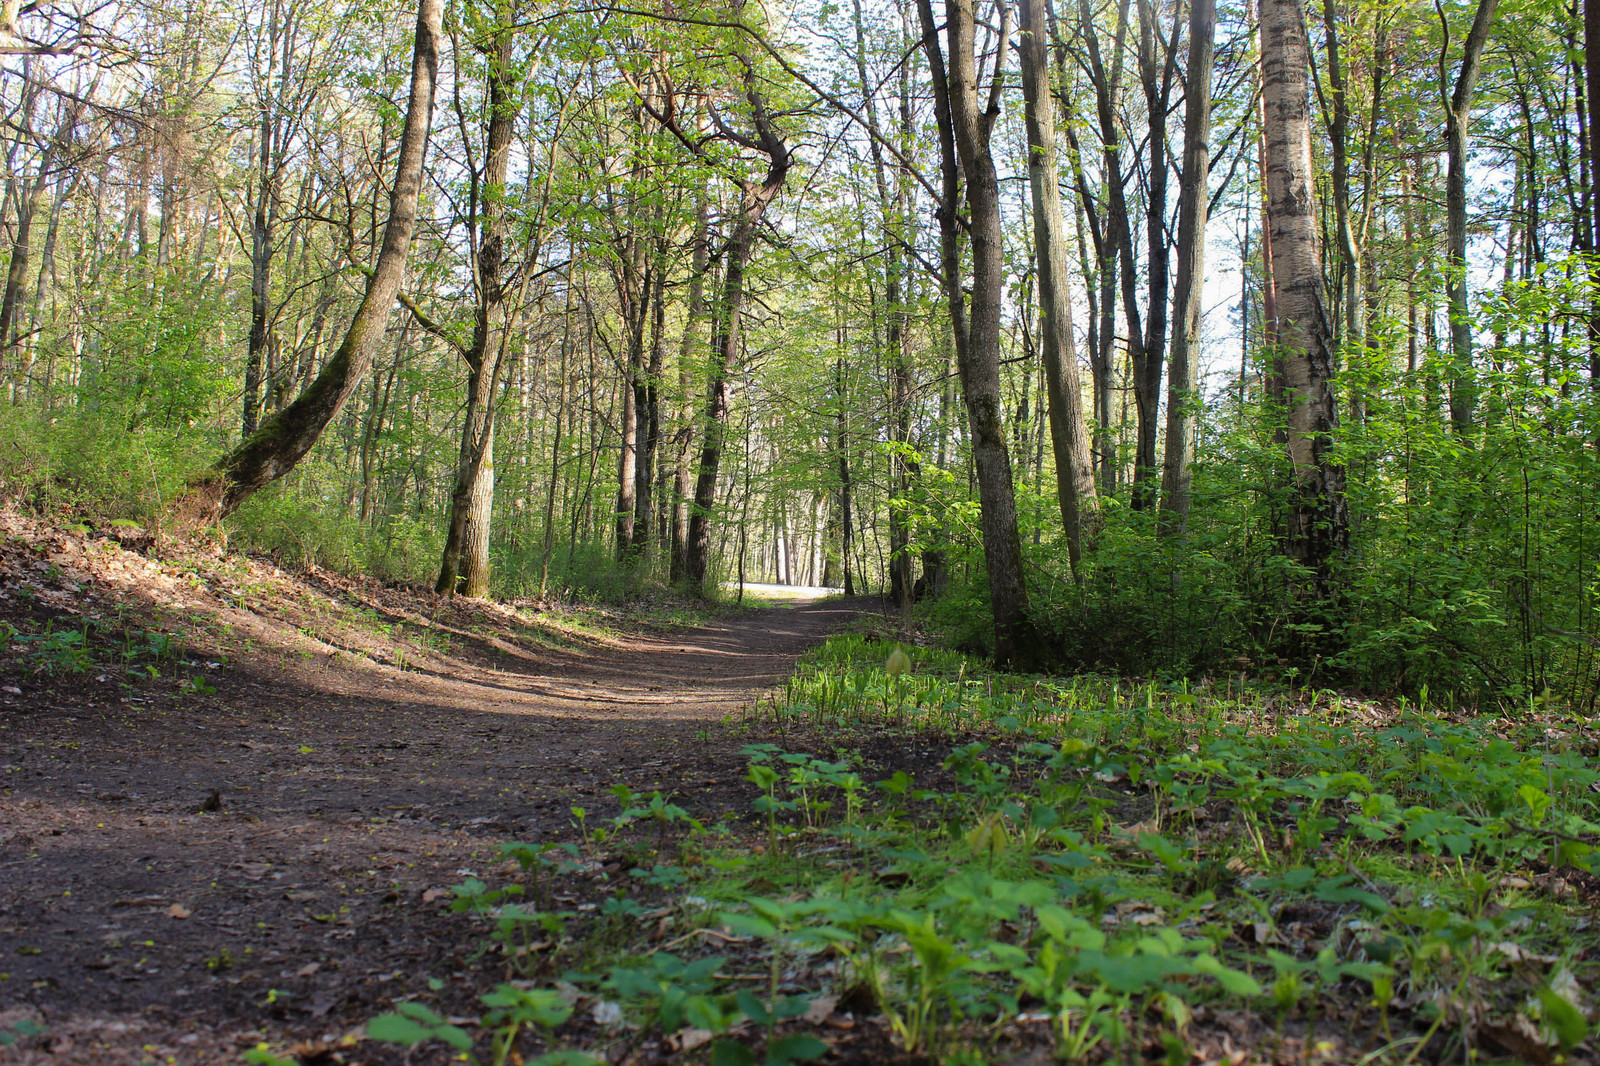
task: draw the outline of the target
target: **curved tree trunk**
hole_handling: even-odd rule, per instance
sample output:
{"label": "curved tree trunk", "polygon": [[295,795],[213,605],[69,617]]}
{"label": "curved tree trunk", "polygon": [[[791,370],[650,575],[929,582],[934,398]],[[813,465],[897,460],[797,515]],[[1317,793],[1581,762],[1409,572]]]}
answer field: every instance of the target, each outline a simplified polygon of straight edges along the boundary
{"label": "curved tree trunk", "polygon": [[362,301],[339,348],[309,387],[191,484],[188,491],[173,504],[178,523],[191,528],[213,524],[235,511],[250,496],[292,470],[317,442],[326,426],[339,414],[369,368],[398,294],[413,233],[437,76],[442,0],[419,0],[408,108],[382,247]]}
{"label": "curved tree trunk", "polygon": [[769,162],[763,182],[740,181],[741,204],[722,255],[724,272],[720,305],[714,318],[715,328],[703,442],[687,534],[684,577],[694,588],[704,594],[711,552],[710,530],[728,411],[728,377],[738,360],[741,344],[741,319],[744,296],[744,275],[754,247],[758,226],[769,204],[781,190],[791,163],[790,150],[771,122],[752,67],[745,63],[745,92],[755,129],[755,137],[742,139],[766,154]]}

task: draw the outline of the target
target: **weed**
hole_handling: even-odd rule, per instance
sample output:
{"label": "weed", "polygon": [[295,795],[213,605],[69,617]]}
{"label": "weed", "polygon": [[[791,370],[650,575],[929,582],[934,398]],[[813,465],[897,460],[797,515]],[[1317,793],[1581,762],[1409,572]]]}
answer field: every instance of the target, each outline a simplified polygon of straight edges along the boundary
{"label": "weed", "polygon": [[[574,807],[581,845],[509,845],[545,910],[519,909],[513,891],[470,882],[456,888],[461,910],[481,914],[514,970],[530,977],[573,961],[563,976],[622,1024],[623,1058],[649,1034],[673,1035],[685,1026],[709,1035],[714,1063],[794,1062],[822,1052],[799,1018],[829,995],[870,1002],[904,1051],[945,1062],[972,1061],[1023,1014],[1047,1018],[1058,1058],[1130,1060],[1150,1045],[1187,1062],[1200,1009],[1259,1014],[1282,1046],[1296,1039],[1307,1058],[1320,1046],[1394,1066],[1429,1055],[1466,1019],[1534,1041],[1544,1056],[1581,1055],[1590,1033],[1583,993],[1597,939],[1581,903],[1539,889],[1537,879],[1560,869],[1591,873],[1600,832],[1600,772],[1578,753],[1590,739],[1551,745],[1543,723],[1436,716],[1425,703],[1349,714],[1351,701],[1312,691],[1299,706],[1279,691],[984,675],[951,653],[918,653],[917,671],[894,671],[887,646],[847,636],[809,655],[784,694],[757,713],[787,728],[823,726],[841,759],[757,743],[743,749],[763,854],[753,858],[737,832],[702,826],[665,797],[615,790],[623,812],[600,826]],[[648,856],[631,865],[637,889],[677,903],[658,908],[610,887],[593,917],[549,912],[555,879],[592,868],[602,846]],[[931,789],[900,768],[873,782],[847,752],[854,729],[894,732],[909,745],[946,751]],[[688,941],[740,946],[728,955],[678,953]],[[686,833],[682,862],[663,859],[673,835]],[[557,1024],[519,1023],[553,1042]],[[739,1030],[760,1034],[759,1050],[732,1037]],[[435,1024],[412,1013],[413,1036]]]}

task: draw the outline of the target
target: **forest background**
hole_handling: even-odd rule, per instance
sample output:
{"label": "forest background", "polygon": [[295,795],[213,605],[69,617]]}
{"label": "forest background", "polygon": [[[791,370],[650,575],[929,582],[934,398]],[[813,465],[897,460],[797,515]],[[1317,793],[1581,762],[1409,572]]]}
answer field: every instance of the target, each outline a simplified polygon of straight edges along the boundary
{"label": "forest background", "polygon": [[[1600,309],[1590,255],[1597,246],[1596,47],[1585,51],[1584,11],[1547,0],[1231,4],[898,2],[560,7],[515,0],[391,3],[185,0],[158,9],[131,2],[10,4],[0,15],[5,168],[0,235],[10,257],[0,319],[0,475],[7,493],[68,522],[189,530],[221,518],[235,545],[478,597],[625,597],[658,580],[709,591],[746,578],[881,591],[961,645],[991,650],[1004,663],[1168,675],[1237,672],[1512,703],[1556,698],[1592,708],[1599,689]],[[240,458],[273,452],[247,480]]]}

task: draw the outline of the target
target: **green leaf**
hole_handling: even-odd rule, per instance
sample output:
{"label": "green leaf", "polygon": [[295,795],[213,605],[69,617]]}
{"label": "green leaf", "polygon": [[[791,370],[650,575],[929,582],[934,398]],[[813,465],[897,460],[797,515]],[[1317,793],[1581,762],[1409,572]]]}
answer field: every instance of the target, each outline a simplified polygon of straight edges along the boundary
{"label": "green leaf", "polygon": [[1262,989],[1258,982],[1248,974],[1226,967],[1216,957],[1209,955],[1199,955],[1194,958],[1193,963],[1195,971],[1201,974],[1213,977],[1228,993],[1238,996],[1250,996],[1261,995]]}
{"label": "green leaf", "polygon": [[740,990],[736,996],[736,1001],[739,1008],[749,1019],[759,1025],[765,1026],[773,1023],[776,1020],[763,1001],[753,993],[747,990]]}
{"label": "green leaf", "polygon": [[366,1031],[369,1039],[399,1044],[410,1047],[434,1036],[433,1029],[396,1014],[386,1014],[371,1019],[367,1024]]}
{"label": "green leaf", "polygon": [[1522,784],[1517,788],[1517,793],[1529,809],[1532,822],[1537,825],[1543,818],[1551,803],[1550,797],[1543,791],[1529,784]]}
{"label": "green leaf", "polygon": [[762,918],[752,915],[746,915],[723,912],[717,916],[723,924],[736,933],[768,940],[778,935],[778,930],[774,924]]}
{"label": "green leaf", "polygon": [[790,1063],[811,1061],[827,1053],[828,1045],[814,1037],[802,1034],[794,1034],[769,1042],[767,1049],[766,1066],[786,1066]]}
{"label": "green leaf", "polygon": [[757,1061],[753,1052],[744,1045],[732,1040],[719,1040],[712,1046],[711,1061],[712,1066],[755,1066]]}
{"label": "green leaf", "polygon": [[1588,1024],[1582,1013],[1571,1002],[1547,985],[1538,991],[1544,1021],[1555,1035],[1563,1050],[1569,1049],[1585,1039],[1588,1033]]}

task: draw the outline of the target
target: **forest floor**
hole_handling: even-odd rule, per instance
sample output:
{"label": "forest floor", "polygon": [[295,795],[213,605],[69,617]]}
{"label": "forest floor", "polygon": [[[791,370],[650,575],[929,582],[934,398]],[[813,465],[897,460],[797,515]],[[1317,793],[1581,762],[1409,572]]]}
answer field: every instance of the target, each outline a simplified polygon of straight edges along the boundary
{"label": "forest floor", "polygon": [[1594,1062],[1600,1007],[1600,724],[1587,711],[1544,704],[1476,711],[1221,677],[1178,681],[998,674],[958,653],[918,644],[869,599],[777,603],[748,588],[744,608],[698,604],[644,590],[626,610],[443,600],[424,590],[277,565],[207,545],[153,547],[143,531],[49,525],[0,508],[0,1064],[384,1066],[491,1061],[495,1066],[670,1063],[1040,1064],[1051,1061],[1397,1066],[1458,1061]]}
{"label": "forest floor", "polygon": [[503,869],[502,842],[575,839],[573,806],[614,815],[613,785],[666,793],[697,818],[714,819],[748,806],[745,760],[727,734],[749,735],[738,713],[784,679],[798,655],[876,605],[859,599],[691,612],[663,603],[623,618],[443,600],[421,591],[317,573],[290,574],[264,561],[208,549],[150,554],[138,531],[110,530],[125,543],[0,512],[0,729],[0,1038],[0,1063],[224,1063],[265,1041],[309,1061],[392,1061],[400,1052],[358,1042],[362,1022],[406,998],[466,977],[478,930],[447,909],[453,883]]}

